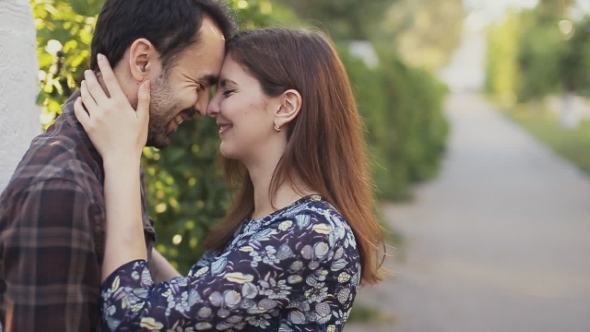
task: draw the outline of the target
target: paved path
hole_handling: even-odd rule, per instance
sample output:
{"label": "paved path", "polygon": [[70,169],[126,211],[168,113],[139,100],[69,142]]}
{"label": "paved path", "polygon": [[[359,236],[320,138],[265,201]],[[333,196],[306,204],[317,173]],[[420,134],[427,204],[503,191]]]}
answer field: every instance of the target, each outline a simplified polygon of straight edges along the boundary
{"label": "paved path", "polygon": [[386,214],[391,223],[406,235],[407,245],[405,262],[387,262],[396,271],[396,277],[376,287],[366,287],[360,291],[359,301],[380,307],[397,317],[397,324],[384,326],[348,326],[344,332],[371,331],[428,332],[432,331],[479,332],[529,331],[534,332],[590,331],[590,178],[531,138],[520,128],[496,112],[482,98],[472,95],[454,95],[447,101],[447,112],[453,128],[447,159],[438,179],[416,189],[416,200],[410,204],[385,206]]}

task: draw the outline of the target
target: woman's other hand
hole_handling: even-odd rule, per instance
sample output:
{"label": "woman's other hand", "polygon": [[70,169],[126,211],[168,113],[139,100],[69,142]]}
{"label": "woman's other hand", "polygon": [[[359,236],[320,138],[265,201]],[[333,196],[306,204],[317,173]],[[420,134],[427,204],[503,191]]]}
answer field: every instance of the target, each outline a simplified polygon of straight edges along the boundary
{"label": "woman's other hand", "polygon": [[98,63],[108,95],[101,86],[94,72],[89,70],[85,71],[85,79],[80,86],[81,96],[75,102],[74,106],[76,116],[105,162],[112,160],[117,163],[126,158],[140,158],[142,150],[146,143],[148,131],[150,96],[150,81],[144,81],[138,89],[138,103],[137,110],[134,110],[119,84],[106,57],[98,54]]}

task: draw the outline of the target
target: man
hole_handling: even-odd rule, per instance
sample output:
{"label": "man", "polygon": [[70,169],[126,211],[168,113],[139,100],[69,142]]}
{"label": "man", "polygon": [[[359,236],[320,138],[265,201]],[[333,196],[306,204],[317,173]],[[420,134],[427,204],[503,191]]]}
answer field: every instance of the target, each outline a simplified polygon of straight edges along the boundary
{"label": "man", "polygon": [[[73,103],[79,95],[77,91],[63,107],[62,114],[46,133],[35,138],[0,198],[0,323],[6,331],[101,331],[98,305],[101,267],[104,250],[105,203],[103,193],[103,168],[101,158],[73,113]],[[226,40],[233,33],[234,23],[226,7],[216,0],[106,0],[98,19],[92,43],[92,69],[97,70],[97,56],[102,53],[109,60],[122,87],[132,105],[137,105],[137,88],[146,80],[152,82],[148,144],[163,149],[169,142],[169,137],[183,121],[206,111],[210,87],[215,83],[223,61]],[[176,273],[155,250],[150,263],[160,279],[167,279]],[[142,188],[144,232],[148,252],[152,252],[155,237],[153,227],[145,211],[145,192]]]}

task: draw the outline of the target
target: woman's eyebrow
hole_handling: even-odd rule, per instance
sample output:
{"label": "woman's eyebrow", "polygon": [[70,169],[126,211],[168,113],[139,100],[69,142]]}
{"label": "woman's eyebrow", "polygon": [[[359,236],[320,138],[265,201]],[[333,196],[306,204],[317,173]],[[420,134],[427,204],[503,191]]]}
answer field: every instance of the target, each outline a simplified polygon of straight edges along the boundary
{"label": "woman's eyebrow", "polygon": [[220,81],[220,85],[221,87],[225,87],[228,83],[231,84],[236,85],[238,84],[234,81],[229,79],[225,79],[225,78]]}

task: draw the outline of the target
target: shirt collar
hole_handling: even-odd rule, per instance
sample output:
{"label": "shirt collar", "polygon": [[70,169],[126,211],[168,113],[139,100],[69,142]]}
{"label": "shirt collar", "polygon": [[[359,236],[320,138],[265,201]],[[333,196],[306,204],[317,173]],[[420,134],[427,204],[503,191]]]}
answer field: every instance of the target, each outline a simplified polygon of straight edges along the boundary
{"label": "shirt collar", "polygon": [[74,104],[76,100],[81,94],[79,90],[76,90],[62,107],[62,112],[61,116],[65,117],[65,120],[70,127],[73,128],[83,146],[89,151],[90,155],[95,162],[93,166],[93,170],[102,183],[104,176],[103,163],[102,158],[94,146],[91,140],[81,124],[75,115]]}

